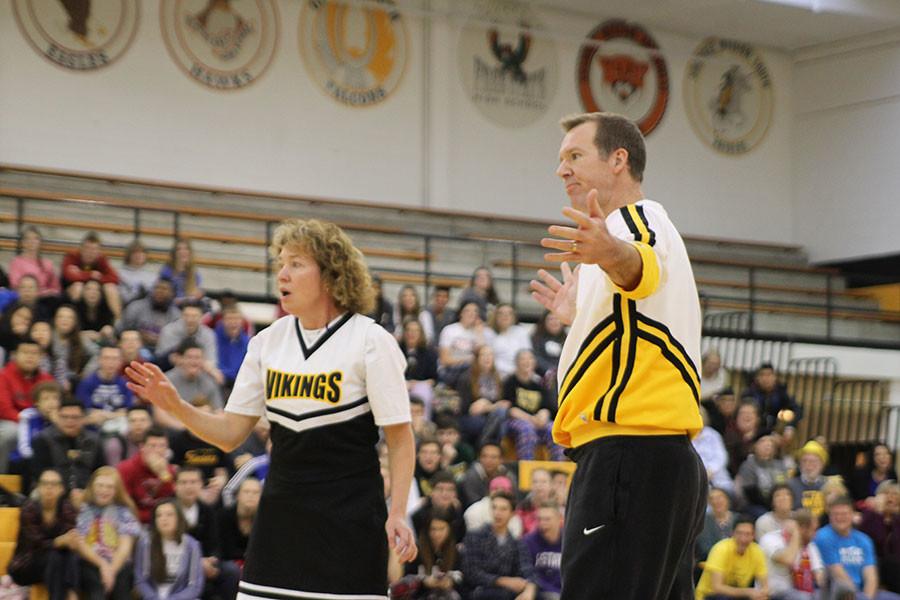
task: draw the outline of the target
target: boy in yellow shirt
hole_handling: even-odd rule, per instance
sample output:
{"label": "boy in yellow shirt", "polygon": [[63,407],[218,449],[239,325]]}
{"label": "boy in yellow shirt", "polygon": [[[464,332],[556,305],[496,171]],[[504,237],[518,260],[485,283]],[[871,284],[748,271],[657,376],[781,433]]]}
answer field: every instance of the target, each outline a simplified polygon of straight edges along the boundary
{"label": "boy in yellow shirt", "polygon": [[764,554],[761,548],[754,540],[754,521],[743,517],[736,521],[732,537],[721,541],[714,545],[710,552],[696,590],[696,600],[718,600],[728,598],[746,598],[752,600],[766,600],[768,596],[767,567]]}

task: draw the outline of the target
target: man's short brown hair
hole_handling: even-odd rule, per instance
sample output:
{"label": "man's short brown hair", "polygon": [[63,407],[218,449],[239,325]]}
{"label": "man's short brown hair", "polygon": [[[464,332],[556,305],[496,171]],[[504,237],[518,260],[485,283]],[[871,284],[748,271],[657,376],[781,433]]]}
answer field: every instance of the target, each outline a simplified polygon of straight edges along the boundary
{"label": "man's short brown hair", "polygon": [[634,122],[624,116],[613,113],[603,112],[574,114],[563,118],[560,122],[561,127],[567,132],[584,123],[591,122],[596,124],[596,131],[594,142],[601,156],[605,158],[620,147],[628,152],[628,165],[630,174],[635,181],[642,182],[644,169],[646,164],[646,151],[644,138],[640,130]]}

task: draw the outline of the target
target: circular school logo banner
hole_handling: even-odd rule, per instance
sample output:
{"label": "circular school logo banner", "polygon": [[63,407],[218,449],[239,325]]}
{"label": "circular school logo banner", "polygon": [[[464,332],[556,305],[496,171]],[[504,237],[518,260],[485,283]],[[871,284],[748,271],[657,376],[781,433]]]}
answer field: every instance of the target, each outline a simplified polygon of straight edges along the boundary
{"label": "circular school logo banner", "polygon": [[766,65],[754,48],[742,42],[710,37],[698,46],[687,66],[684,88],[684,100],[690,123],[699,137],[717,151],[731,155],[739,155],[749,152],[763,140],[772,121],[774,106],[772,80]]}
{"label": "circular school logo banner", "polygon": [[130,45],[137,31],[140,9],[139,0],[13,0],[13,10],[18,26],[30,44],[38,53],[59,66],[76,71],[96,70],[109,65],[123,55]]}
{"label": "circular school logo banner", "polygon": [[256,81],[265,71],[273,59],[279,35],[279,20],[275,0],[160,0],[160,24],[166,47],[176,63],[189,77],[202,84],[218,90],[234,90],[244,88]]}
{"label": "circular school logo banner", "polygon": [[387,99],[398,87],[405,71],[409,53],[409,36],[402,16],[391,0],[380,0],[357,4],[339,0],[304,0],[300,14],[299,31],[300,54],[311,77],[327,95],[341,103],[353,107],[363,107],[375,105]]}
{"label": "circular school logo banner", "polygon": [[541,34],[543,26],[529,5],[513,0],[496,0],[475,3],[476,15],[462,28],[458,50],[459,71],[463,86],[471,101],[482,114],[496,124],[507,127],[523,127],[535,122],[546,112],[556,93],[558,74],[557,50],[555,45],[546,34]]}
{"label": "circular school logo banner", "polygon": [[579,97],[585,110],[589,112],[607,111],[624,115],[635,122],[645,136],[652,132],[660,122],[666,110],[669,94],[669,78],[666,63],[654,38],[641,26],[621,20],[610,20],[601,24],[590,33],[578,56],[576,78]]}

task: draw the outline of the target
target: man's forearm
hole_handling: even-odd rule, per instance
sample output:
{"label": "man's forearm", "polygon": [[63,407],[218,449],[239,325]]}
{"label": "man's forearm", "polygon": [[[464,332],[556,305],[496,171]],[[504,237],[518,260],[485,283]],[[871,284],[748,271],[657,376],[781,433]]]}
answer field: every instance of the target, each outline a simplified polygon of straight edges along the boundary
{"label": "man's forearm", "polygon": [[632,244],[618,239],[615,252],[606,260],[599,265],[616,285],[625,290],[632,290],[637,287],[641,279],[643,262],[639,252]]}

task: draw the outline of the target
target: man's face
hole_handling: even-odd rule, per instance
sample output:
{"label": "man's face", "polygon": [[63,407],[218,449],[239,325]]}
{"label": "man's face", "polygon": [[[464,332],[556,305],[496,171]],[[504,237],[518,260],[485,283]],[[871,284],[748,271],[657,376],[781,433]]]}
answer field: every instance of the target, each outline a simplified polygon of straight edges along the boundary
{"label": "man's face", "polygon": [[232,311],[224,313],[222,320],[224,330],[227,336],[234,338],[239,334],[242,328],[242,318],[240,313]]}
{"label": "man's face", "polygon": [[533,471],[531,478],[531,487],[533,496],[541,503],[549,498],[552,491],[552,486],[550,474],[546,471],[541,469]]}
{"label": "man's face", "polygon": [[760,389],[765,392],[770,392],[775,389],[776,381],[776,376],[774,370],[766,368],[760,370],[756,378],[757,384]]}
{"label": "man's face", "polygon": [[21,278],[16,289],[21,303],[29,305],[33,304],[38,299],[38,285],[36,280],[33,277],[27,276]]}
{"label": "man's face", "polygon": [[157,281],[154,285],[151,294],[152,303],[159,306],[168,306],[174,298],[174,289],[171,283],[167,281]]}
{"label": "man's face", "polygon": [[148,412],[144,410],[131,410],[127,415],[127,423],[129,435],[132,439],[142,439],[152,425],[152,421]]}
{"label": "man's face", "polygon": [[802,474],[808,479],[814,479],[819,477],[823,471],[824,467],[824,464],[822,460],[818,455],[810,453],[805,453],[800,458],[800,469]]}
{"label": "man's face", "polygon": [[191,333],[195,332],[200,327],[202,316],[202,311],[200,308],[192,306],[185,306],[182,311],[182,318],[185,324],[187,331]]}
{"label": "man's face", "polygon": [[148,436],[141,447],[140,452],[146,463],[148,462],[148,459],[159,458],[166,458],[168,453],[169,448],[168,439],[164,436]]}
{"label": "man's face", "polygon": [[513,508],[510,502],[505,498],[495,498],[491,500],[491,511],[493,524],[498,527],[506,527],[511,519],[513,512]]}
{"label": "man's face", "polygon": [[434,507],[442,509],[450,507],[453,504],[457,497],[457,492],[456,487],[453,483],[445,482],[436,484],[432,489],[431,496],[432,503]]}
{"label": "man's face", "polygon": [[49,388],[41,393],[36,400],[36,407],[41,414],[46,418],[54,414],[58,414],[61,401],[60,393]]}
{"label": "man's face", "polygon": [[562,141],[559,153],[559,165],[555,173],[563,180],[565,190],[574,209],[585,211],[587,204],[587,196],[592,189],[596,189],[599,195],[598,199],[601,208],[608,204],[615,179],[612,165],[615,159],[614,153],[605,158],[601,156],[594,142],[597,125],[591,121],[579,125],[567,132]]}
{"label": "man's face", "polygon": [[458,430],[452,427],[438,429],[436,432],[436,437],[441,445],[449,444],[454,447],[459,442],[460,434]]}
{"label": "man's face", "polygon": [[183,353],[180,365],[188,377],[194,377],[198,376],[203,367],[204,358],[202,349],[196,348],[191,348]]}
{"label": "man's face", "polygon": [[98,361],[98,372],[103,379],[109,380],[117,374],[122,366],[121,351],[118,347],[105,347],[101,349]]}
{"label": "man's face", "polygon": [[788,489],[780,488],[772,495],[772,503],[774,511],[782,513],[790,511],[793,505],[793,495]]}
{"label": "man's face", "polygon": [[203,484],[201,474],[195,471],[186,471],[178,474],[175,484],[175,492],[176,496],[181,503],[186,506],[192,506],[197,500],[202,489]]}
{"label": "man's face", "polygon": [[740,523],[735,529],[733,535],[739,553],[743,554],[754,538],[754,528],[752,524],[748,523]]}
{"label": "man's face", "polygon": [[258,508],[261,495],[262,487],[258,481],[252,480],[245,480],[240,487],[236,497],[236,503],[239,512],[243,514],[255,514]]}
{"label": "man's face", "polygon": [[138,355],[142,345],[139,331],[129,330],[121,334],[119,346],[125,356],[133,357]]}
{"label": "man's face", "polygon": [[485,446],[481,451],[479,457],[479,461],[487,473],[493,473],[498,469],[501,463],[501,453],[499,448],[495,446]]}
{"label": "man's face", "polygon": [[734,415],[737,408],[737,402],[735,396],[732,394],[724,394],[716,397],[715,403],[721,414],[726,418]]}
{"label": "man's face", "polygon": [[65,437],[77,437],[82,431],[84,420],[84,413],[83,408],[76,406],[64,406],[59,409],[58,416],[59,428]]}
{"label": "man's face", "polygon": [[433,443],[421,444],[418,453],[418,463],[427,471],[432,471],[438,468],[440,460],[440,450],[437,444]]}
{"label": "man's face", "polygon": [[19,370],[24,373],[31,373],[38,369],[41,353],[39,346],[33,343],[22,343],[16,349],[14,355],[14,361]]}
{"label": "man's face", "polygon": [[561,527],[561,514],[555,509],[542,507],[538,509],[537,516],[537,526],[542,535],[546,538],[556,538],[559,534]]}
{"label": "man's face", "polygon": [[86,241],[81,243],[80,252],[82,260],[85,264],[92,264],[100,257],[100,244],[96,242]]}
{"label": "man's face", "polygon": [[433,304],[436,310],[440,311],[445,308],[449,301],[449,292],[445,290],[435,290],[433,297]]}
{"label": "man's face", "polygon": [[802,544],[805,545],[809,544],[813,539],[817,531],[817,519],[813,519],[807,524],[798,524],[798,530],[800,534]]}
{"label": "man's face", "polygon": [[853,512],[851,507],[846,505],[838,505],[830,507],[829,511],[829,521],[832,527],[839,533],[845,534],[847,532],[851,529],[852,525]]}

